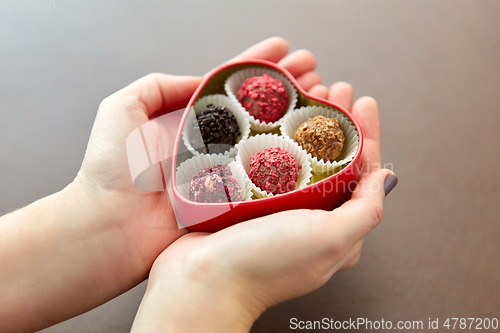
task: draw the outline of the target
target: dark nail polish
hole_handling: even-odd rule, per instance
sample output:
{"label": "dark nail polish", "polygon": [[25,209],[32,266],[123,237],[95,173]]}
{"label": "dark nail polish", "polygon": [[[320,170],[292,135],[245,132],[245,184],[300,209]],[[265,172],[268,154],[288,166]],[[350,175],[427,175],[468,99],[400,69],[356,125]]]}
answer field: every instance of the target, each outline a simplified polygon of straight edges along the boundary
{"label": "dark nail polish", "polygon": [[385,197],[386,196],[393,190],[393,189],[397,184],[398,183],[398,179],[396,175],[392,174],[389,174],[386,178],[384,182]]}

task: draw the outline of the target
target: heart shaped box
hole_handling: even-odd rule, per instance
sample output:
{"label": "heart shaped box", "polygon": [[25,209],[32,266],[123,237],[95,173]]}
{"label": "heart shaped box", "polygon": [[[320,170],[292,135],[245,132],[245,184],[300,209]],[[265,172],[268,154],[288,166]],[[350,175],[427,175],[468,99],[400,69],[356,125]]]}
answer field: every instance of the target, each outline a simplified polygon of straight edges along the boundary
{"label": "heart shaped box", "polygon": [[[190,231],[214,232],[244,221],[282,211],[294,209],[317,209],[330,210],[340,205],[349,199],[360,177],[361,166],[360,157],[363,146],[363,134],[358,122],[347,110],[329,101],[312,96],[302,89],[294,77],[285,69],[271,62],[262,60],[247,60],[223,65],[215,69],[206,76],[191,98],[184,114],[176,137],[172,162],[172,201],[176,214],[179,223]],[[225,94],[224,83],[229,76],[236,71],[248,67],[267,67],[283,73],[295,86],[298,92],[298,104],[296,108],[315,105],[333,107],[344,113],[352,122],[356,128],[359,140],[358,149],[353,159],[341,171],[311,184],[302,189],[267,198],[249,201],[221,203],[199,203],[188,200],[181,195],[176,186],[176,168],[178,164],[178,148],[182,141],[182,130],[189,111],[197,99],[210,94]]]}

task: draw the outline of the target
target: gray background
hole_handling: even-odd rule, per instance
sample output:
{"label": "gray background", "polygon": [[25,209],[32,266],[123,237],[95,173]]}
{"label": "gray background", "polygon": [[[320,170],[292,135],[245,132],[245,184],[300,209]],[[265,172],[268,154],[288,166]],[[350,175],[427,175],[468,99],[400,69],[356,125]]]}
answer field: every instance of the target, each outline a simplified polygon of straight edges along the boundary
{"label": "gray background", "polygon": [[[271,308],[254,325],[254,332],[286,332],[291,317],[307,320],[365,318],[372,320],[423,320],[452,317],[500,317],[500,225],[499,129],[500,123],[500,1],[494,1],[249,1],[180,2],[128,1],[55,1],[55,12],[0,11],[0,215],[61,189],[73,179],[79,168],[99,102],[108,95],[139,77],[153,71],[180,74],[201,75],[256,42],[274,35],[286,37],[292,50],[306,47],[317,55],[319,73],[326,85],[342,79],[353,84],[356,97],[371,95],[379,101],[383,134],[383,160],[392,164],[401,182],[386,201],[384,221],[367,237],[360,262],[351,270],[336,274],[325,286],[310,294]],[[47,333],[66,332],[128,332],[145,287],[144,283],[129,292],[92,311],[43,331]]]}

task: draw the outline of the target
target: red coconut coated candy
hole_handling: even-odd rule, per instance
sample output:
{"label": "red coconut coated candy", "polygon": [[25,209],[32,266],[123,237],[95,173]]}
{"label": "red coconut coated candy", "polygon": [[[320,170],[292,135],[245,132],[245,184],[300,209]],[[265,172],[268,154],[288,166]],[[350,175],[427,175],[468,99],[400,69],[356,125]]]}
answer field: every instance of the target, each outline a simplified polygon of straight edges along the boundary
{"label": "red coconut coated candy", "polygon": [[277,121],[286,113],[288,106],[288,95],[283,83],[283,82],[264,73],[262,76],[257,76],[246,79],[240,88],[237,94],[238,99],[243,107],[255,118],[266,123],[271,123]]}
{"label": "red coconut coated candy", "polygon": [[189,189],[189,197],[191,201],[206,203],[237,202],[242,200],[241,187],[233,176],[229,165],[215,165],[210,167],[202,169],[194,176]]}
{"label": "red coconut coated candy", "polygon": [[256,153],[255,155],[250,158],[249,172],[249,176],[252,182],[262,190],[271,193],[275,195],[285,193],[294,190],[296,184],[298,179],[298,174],[301,167],[297,160],[285,150],[278,147],[273,148],[268,148]]}

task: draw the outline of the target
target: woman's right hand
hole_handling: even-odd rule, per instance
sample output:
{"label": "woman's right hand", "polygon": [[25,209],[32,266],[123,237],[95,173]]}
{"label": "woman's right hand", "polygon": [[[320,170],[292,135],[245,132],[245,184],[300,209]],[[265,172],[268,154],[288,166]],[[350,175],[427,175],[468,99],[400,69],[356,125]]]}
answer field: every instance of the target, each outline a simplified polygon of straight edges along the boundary
{"label": "woman's right hand", "polygon": [[[336,272],[353,266],[359,258],[363,239],[382,219],[386,180],[394,186],[395,176],[388,169],[380,169],[380,128],[377,105],[373,98],[363,97],[355,103],[352,111],[360,123],[365,135],[365,148],[362,155],[363,173],[351,199],[333,211],[311,210],[296,210],[283,212],[240,223],[216,233],[190,233],[177,240],[162,253],[155,262],[151,271],[146,294],[140,307],[133,328],[133,332],[178,329],[189,332],[203,330],[208,332],[248,331],[256,318],[268,308],[283,301],[303,295],[320,287]],[[352,99],[352,88],[343,82],[333,86],[328,93],[330,99],[343,101],[345,108]]]}

